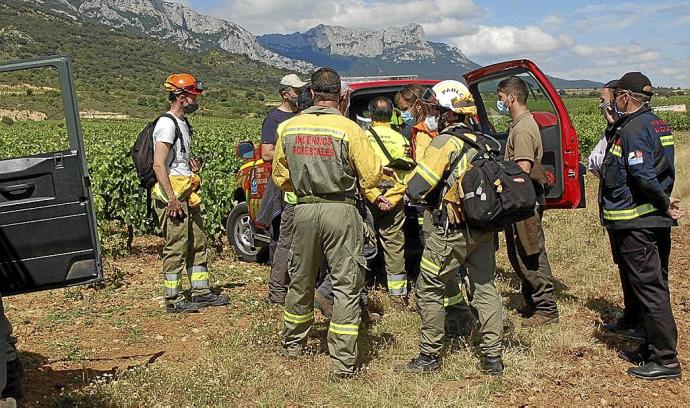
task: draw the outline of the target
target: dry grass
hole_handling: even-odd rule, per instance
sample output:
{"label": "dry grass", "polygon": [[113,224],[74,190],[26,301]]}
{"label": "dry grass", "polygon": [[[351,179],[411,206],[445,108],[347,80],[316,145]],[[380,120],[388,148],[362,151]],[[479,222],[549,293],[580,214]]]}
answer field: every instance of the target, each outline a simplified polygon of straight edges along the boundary
{"label": "dry grass", "polygon": [[[622,302],[617,273],[611,261],[607,237],[598,224],[596,205],[596,180],[588,179],[588,209],[548,212],[546,217],[547,245],[558,284],[557,293],[562,322],[556,326],[530,330],[522,329],[514,308],[521,306],[519,286],[501,250],[498,282],[513,328],[506,333],[506,374],[500,378],[486,377],[476,371],[478,338],[474,335],[467,344],[450,344],[442,372],[429,376],[399,375],[393,368],[416,355],[420,323],[418,315],[394,309],[383,293],[373,293],[373,301],[386,312],[383,320],[360,339],[360,351],[368,369],[356,380],[336,382],[328,378],[330,364],[325,345],[326,330],[323,323],[317,324],[310,342],[312,354],[292,362],[278,355],[281,310],[262,303],[268,269],[221,258],[215,262],[217,280],[234,298],[230,309],[209,311],[197,316],[172,317],[161,314],[159,301],[150,301],[150,294],[158,288],[158,265],[155,257],[132,257],[112,263],[124,285],[99,291],[85,290],[79,307],[92,313],[60,313],[61,320],[32,323],[37,305],[57,301],[66,312],[77,308],[59,291],[11,299],[10,314],[20,335],[22,350],[47,357],[45,362],[29,361],[29,376],[37,378],[48,370],[74,380],[59,382],[62,388],[46,395],[32,395],[28,403],[37,406],[190,406],[347,406],[370,407],[405,406],[473,406],[558,405],[566,402],[578,405],[674,405],[690,397],[690,388],[681,381],[652,385],[631,379],[623,372],[628,366],[614,357],[618,349],[628,345],[600,332],[595,325],[621,311]],[[676,194],[687,201],[690,196],[690,135],[676,136],[678,172]],[[682,313],[690,303],[690,290],[678,275],[686,271],[674,265],[670,271],[682,344],[690,327]],[[103,370],[95,357],[108,358],[114,354],[166,351],[156,363],[119,364],[114,370]],[[89,356],[75,361],[61,361],[57,350],[45,345],[57,328],[74,327],[67,335],[76,354]],[[130,343],[120,351],[108,349],[122,337]],[[131,334],[131,326],[140,327],[140,335]],[[684,342],[680,352],[682,362],[686,358]],[[58,381],[50,377],[40,377],[47,382]],[[91,315],[92,321],[87,325],[84,318]],[[116,306],[103,306],[107,302],[116,302]],[[80,298],[71,291],[70,298]]]}

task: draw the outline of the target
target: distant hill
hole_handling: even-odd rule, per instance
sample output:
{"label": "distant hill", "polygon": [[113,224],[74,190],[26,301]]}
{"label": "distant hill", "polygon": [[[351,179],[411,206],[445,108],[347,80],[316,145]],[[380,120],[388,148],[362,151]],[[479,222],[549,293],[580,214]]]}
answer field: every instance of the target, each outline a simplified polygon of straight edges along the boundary
{"label": "distant hill", "polygon": [[440,43],[428,42],[422,26],[413,24],[398,28],[390,28],[380,31],[361,29],[352,29],[336,26],[319,25],[303,33],[283,34],[270,34],[258,36],[258,40],[264,47],[277,53],[295,59],[308,61],[317,66],[330,66],[349,76],[418,74],[427,78],[460,78],[462,73],[480,67],[465,56],[459,49]]}
{"label": "distant hill", "polygon": [[[319,25],[303,33],[261,35],[256,38],[262,46],[278,54],[294,59],[307,61],[317,66],[330,65],[348,76],[416,74],[423,78],[446,79],[461,79],[463,74],[481,66],[472,61],[458,48],[442,43],[427,41],[423,26],[416,24],[411,24],[401,27],[395,27],[382,30],[353,29],[337,26]],[[603,85],[597,82],[582,80],[571,80],[549,77],[556,88],[595,88]]]}
{"label": "distant hill", "polygon": [[[171,72],[190,71],[205,82],[207,89],[202,99],[202,111],[212,111],[215,116],[236,117],[254,113],[262,114],[267,110],[262,99],[277,99],[277,82],[287,72],[250,59],[246,56],[217,50],[183,50],[167,41],[123,31],[100,24],[79,20],[45,6],[7,0],[0,0],[0,63],[57,54],[71,54],[75,62],[77,92],[81,109],[124,113],[136,117],[150,117],[166,108],[167,102],[162,83]],[[12,107],[12,100],[4,96],[0,101],[0,108]],[[10,79],[0,74],[0,81]]]}

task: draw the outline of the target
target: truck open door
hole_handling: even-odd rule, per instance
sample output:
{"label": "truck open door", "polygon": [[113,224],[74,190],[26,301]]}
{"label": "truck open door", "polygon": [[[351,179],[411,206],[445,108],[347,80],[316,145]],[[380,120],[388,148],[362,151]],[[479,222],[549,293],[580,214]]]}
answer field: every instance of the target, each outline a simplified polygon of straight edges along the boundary
{"label": "truck open door", "polygon": [[[31,121],[20,119],[0,130],[0,134],[13,131],[14,138],[4,140],[5,146],[0,153],[0,292],[3,296],[21,293],[95,282],[102,279],[102,268],[96,221],[85,155],[71,63],[69,57],[51,57],[44,59],[18,62],[0,65],[0,84],[11,90],[3,97],[3,108],[33,116]],[[31,101],[43,100],[43,106],[52,109],[50,114],[28,110]]]}
{"label": "truck open door", "polygon": [[584,172],[579,160],[578,138],[566,108],[557,91],[542,71],[530,60],[514,60],[491,65],[477,69],[464,75],[465,79],[477,105],[482,131],[501,141],[504,153],[511,118],[499,114],[496,107],[497,84],[502,80],[511,76],[516,76],[526,81],[529,89],[528,105],[540,129],[544,152],[542,163],[548,173],[552,173],[555,179],[555,184],[549,190],[546,196],[546,208],[576,208],[585,206],[584,181]]}

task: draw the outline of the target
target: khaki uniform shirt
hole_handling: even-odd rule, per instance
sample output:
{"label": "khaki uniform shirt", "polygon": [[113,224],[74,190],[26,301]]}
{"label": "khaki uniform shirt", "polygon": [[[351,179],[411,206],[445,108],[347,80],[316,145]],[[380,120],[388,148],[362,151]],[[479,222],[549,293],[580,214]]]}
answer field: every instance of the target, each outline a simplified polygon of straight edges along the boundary
{"label": "khaki uniform shirt", "polygon": [[517,117],[511,124],[506,146],[505,159],[515,161],[527,160],[531,162],[533,167],[530,176],[535,182],[542,185],[546,183],[546,175],[541,164],[543,153],[543,147],[539,128],[530,111],[526,111]]}

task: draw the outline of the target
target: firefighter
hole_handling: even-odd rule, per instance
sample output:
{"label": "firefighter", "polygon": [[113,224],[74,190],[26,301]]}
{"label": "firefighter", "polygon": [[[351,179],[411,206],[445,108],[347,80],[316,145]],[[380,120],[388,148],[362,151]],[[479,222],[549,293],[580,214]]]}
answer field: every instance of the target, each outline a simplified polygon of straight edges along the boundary
{"label": "firefighter", "polygon": [[[502,351],[503,328],[501,299],[493,280],[495,273],[495,233],[475,230],[465,225],[460,207],[462,196],[459,184],[477,150],[465,147],[462,140],[450,133],[442,133],[433,139],[409,179],[407,193],[412,201],[428,200],[427,205],[434,208],[431,231],[427,237],[421,263],[421,271],[416,283],[416,301],[422,320],[420,354],[405,367],[406,371],[420,373],[438,371],[441,367],[440,355],[444,333],[444,295],[447,284],[456,275],[459,268],[464,267],[467,275],[469,301],[478,318],[480,325],[482,360],[479,367],[483,372],[493,375],[499,375],[503,372]],[[477,140],[475,135],[466,133],[467,137]],[[457,158],[458,163],[453,170],[451,165]]]}
{"label": "firefighter", "polygon": [[[357,340],[361,321],[359,299],[364,282],[365,260],[363,256],[363,222],[355,205],[355,196],[359,183],[364,189],[378,186],[382,173],[381,164],[362,129],[354,122],[344,117],[339,110],[341,81],[337,72],[329,68],[321,68],[312,74],[311,82],[314,106],[280,125],[274,158],[273,179],[282,190],[295,192],[297,199],[294,217],[294,238],[291,248],[292,254],[289,265],[290,283],[285,303],[282,353],[290,359],[302,355],[314,317],[314,286],[320,266],[325,258],[331,268],[331,278],[335,297],[332,317],[329,325],[328,344],[335,377],[349,377],[356,374]],[[382,196],[377,203],[385,201]]]}
{"label": "firefighter", "polygon": [[[192,141],[192,129],[185,116],[198,110],[197,99],[203,91],[202,83],[189,73],[171,74],[163,85],[169,93],[170,109],[168,113],[176,119],[161,117],[157,122],[153,132],[154,148],[154,161],[153,168],[156,174],[157,182],[152,189],[156,211],[165,239],[163,250],[163,271],[165,286],[165,310],[170,313],[180,313],[195,312],[205,306],[221,306],[229,303],[228,295],[212,293],[209,288],[209,275],[207,267],[206,236],[204,232],[200,206],[201,198],[196,193],[200,185],[199,173],[201,164],[197,159],[191,159]],[[191,284],[191,301],[186,298],[182,290],[181,276],[186,272]],[[177,131],[182,137],[175,138]]]}
{"label": "firefighter", "polygon": [[674,142],[670,127],[651,111],[650,103],[653,92],[652,84],[646,76],[639,72],[628,72],[616,82],[613,106],[619,119],[613,125],[601,171],[602,176],[600,202],[603,223],[611,235],[612,252],[618,263],[621,275],[625,277],[638,304],[643,326],[644,340],[637,350],[619,352],[619,357],[635,365],[627,370],[630,375],[645,379],[680,378],[682,369],[677,356],[677,329],[671,307],[668,280],[668,270],[671,245],[671,229],[686,212],[679,206],[679,200],[671,196],[675,179]]}
{"label": "firefighter", "polygon": [[[404,209],[405,177],[414,166],[414,162],[406,154],[409,145],[404,136],[392,129],[391,122],[393,111],[393,105],[389,98],[383,97],[378,97],[369,102],[368,109],[372,123],[366,133],[372,147],[384,165],[392,170],[393,174],[384,176],[377,187],[364,190],[364,194],[368,201],[370,210],[372,214],[377,237],[383,250],[385,268],[389,295],[403,305],[407,305],[407,290],[408,283],[405,268],[404,248],[405,240],[403,227],[405,219]],[[387,202],[380,200],[378,206],[373,204],[382,194]]]}

